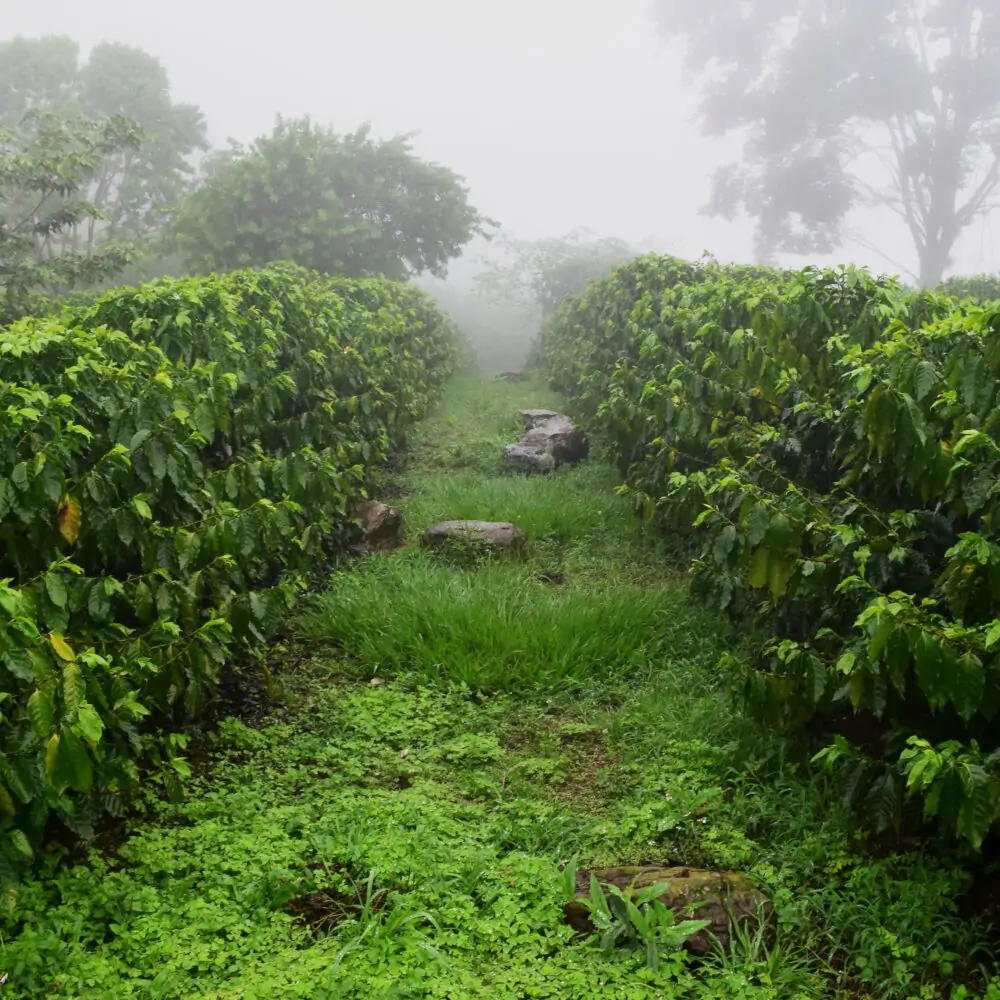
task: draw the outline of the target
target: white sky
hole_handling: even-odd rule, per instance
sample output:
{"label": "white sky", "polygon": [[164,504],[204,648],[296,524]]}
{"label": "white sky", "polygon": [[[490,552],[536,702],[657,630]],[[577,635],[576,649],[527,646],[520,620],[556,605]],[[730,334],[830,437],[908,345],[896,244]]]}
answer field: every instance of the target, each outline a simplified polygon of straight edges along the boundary
{"label": "white sky", "polygon": [[[509,0],[487,4],[477,0],[242,0],[55,0],[29,5],[28,0],[0,0],[0,37],[61,33],[75,37],[86,47],[105,38],[137,45],[161,58],[169,69],[177,97],[201,104],[216,144],[230,136],[245,141],[270,128],[277,114],[308,115],[346,131],[369,119],[379,134],[419,130],[419,154],[448,165],[467,178],[475,206],[523,239],[560,235],[580,225],[631,241],[655,239],[658,247],[691,256],[708,249],[723,259],[750,259],[750,225],[707,219],[699,214],[714,164],[731,157],[738,144],[721,147],[700,138],[691,120],[693,94],[682,85],[677,55],[665,49],[646,19],[647,0]],[[995,240],[987,224],[977,225],[962,241],[956,271],[1000,270],[1000,220],[994,219]],[[910,264],[914,256],[905,237],[878,228],[867,235]],[[888,267],[866,250],[846,248],[833,259]]]}

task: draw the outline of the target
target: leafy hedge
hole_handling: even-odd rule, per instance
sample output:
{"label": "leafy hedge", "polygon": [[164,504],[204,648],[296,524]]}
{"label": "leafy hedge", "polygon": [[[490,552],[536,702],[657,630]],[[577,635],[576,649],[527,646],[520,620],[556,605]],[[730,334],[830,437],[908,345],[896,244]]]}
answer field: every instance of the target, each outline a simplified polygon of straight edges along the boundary
{"label": "leafy hedge", "polygon": [[937,293],[915,293],[856,269],[781,272],[648,257],[637,259],[567,303],[543,333],[540,352],[556,388],[577,396],[582,413],[607,436],[629,492],[648,518],[676,531],[694,530],[701,543],[693,574],[699,592],[757,637],[750,660],[732,663],[734,692],[756,714],[788,732],[817,727],[830,744],[819,757],[847,768],[846,798],[882,828],[899,824],[908,798],[922,801],[923,811],[978,848],[1000,812],[1000,304],[981,306]]}
{"label": "leafy hedge", "polygon": [[457,340],[452,326],[417,288],[376,280],[348,282],[279,267],[112,292],[59,318],[28,318],[0,331],[0,609],[0,840],[7,869],[36,848],[52,816],[86,836],[102,812],[119,813],[142,768],[171,785],[184,770],[179,737],[163,736],[173,721],[196,712],[212,694],[222,667],[236,650],[254,651],[271,634],[311,572],[357,531],[349,513],[403,425],[419,417],[452,366]]}

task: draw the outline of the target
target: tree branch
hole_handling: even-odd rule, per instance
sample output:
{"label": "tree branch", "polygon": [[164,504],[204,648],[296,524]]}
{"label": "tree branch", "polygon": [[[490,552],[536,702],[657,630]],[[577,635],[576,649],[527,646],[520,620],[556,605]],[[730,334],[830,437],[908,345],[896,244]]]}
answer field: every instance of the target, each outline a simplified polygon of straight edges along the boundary
{"label": "tree branch", "polygon": [[846,231],[844,235],[850,240],[878,255],[888,262],[902,273],[910,277],[915,283],[919,283],[919,278],[910,268],[888,255],[877,246],[856,232],[850,231]]}

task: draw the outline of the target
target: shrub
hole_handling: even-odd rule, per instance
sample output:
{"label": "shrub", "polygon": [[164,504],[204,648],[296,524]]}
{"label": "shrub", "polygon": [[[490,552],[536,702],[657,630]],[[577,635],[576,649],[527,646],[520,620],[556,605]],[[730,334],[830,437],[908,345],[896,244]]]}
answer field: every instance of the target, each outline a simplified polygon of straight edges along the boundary
{"label": "shrub", "polygon": [[171,786],[186,767],[177,754],[183,742],[160,731],[199,710],[212,695],[221,669],[236,651],[253,652],[272,633],[312,571],[340,550],[356,529],[349,513],[403,425],[419,417],[450,369],[456,346],[451,325],[416,288],[378,280],[350,282],[278,267],[113,291],[58,318],[28,318],[0,331],[0,579],[0,804],[6,864],[31,855],[53,814],[80,836],[90,834],[101,812],[119,813],[145,765]]}
{"label": "shrub", "polygon": [[567,303],[544,332],[540,350],[559,389],[576,389],[583,414],[608,437],[628,492],[648,519],[676,529],[696,528],[703,543],[693,571],[697,591],[758,636],[750,661],[734,665],[733,691],[754,712],[789,732],[853,713],[869,720],[870,744],[862,750],[839,738],[822,757],[851,763],[846,795],[882,828],[898,824],[906,795],[922,798],[924,809],[977,848],[998,816],[1000,740],[994,721],[1000,706],[1000,625],[994,604],[1000,595],[1000,397],[1000,309],[929,292],[916,293],[853,268],[785,273],[643,257]]}

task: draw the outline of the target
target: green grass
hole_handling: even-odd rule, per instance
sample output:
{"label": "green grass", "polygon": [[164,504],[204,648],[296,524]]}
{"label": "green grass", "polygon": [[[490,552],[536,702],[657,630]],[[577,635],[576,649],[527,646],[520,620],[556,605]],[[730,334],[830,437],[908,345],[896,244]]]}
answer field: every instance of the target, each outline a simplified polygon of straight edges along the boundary
{"label": "green grass", "polygon": [[710,687],[720,646],[712,621],[699,618],[678,586],[640,588],[623,584],[602,589],[588,583],[556,585],[540,580],[531,563],[511,567],[498,560],[483,566],[451,568],[425,553],[372,561],[359,571],[344,572],[301,620],[300,631],[307,638],[329,641],[374,672],[397,676],[402,671],[419,675],[424,681],[457,682],[477,690],[504,690],[581,684],[596,677],[632,676],[669,657],[690,664],[692,681]]}
{"label": "green grass", "polygon": [[[253,1000],[280,998],[643,1000],[962,1000],[983,994],[992,932],[957,915],[957,898],[969,880],[958,859],[936,850],[878,856],[863,852],[834,780],[809,768],[807,756],[741,718],[731,706],[716,661],[734,636],[695,603],[655,542],[645,538],[598,456],[580,468],[533,480],[506,475],[497,461],[503,444],[518,437],[518,407],[559,404],[540,387],[463,378],[416,434],[399,480],[410,541],[405,551],[374,557],[336,576],[292,624],[281,702],[254,729],[233,718],[194,740],[197,773],[180,805],[149,795],[145,813],[129,818],[121,844],[71,867],[48,853],[11,918],[0,919],[0,995],[18,998]],[[749,930],[728,957],[698,963],[673,955],[653,974],[639,955],[605,958],[592,939],[574,939],[562,918],[559,867],[573,857],[583,865],[672,861],[744,871],[773,898],[776,926]],[[478,560],[422,552],[416,540],[429,523],[448,518],[512,519],[527,532],[527,546],[516,556]],[[559,586],[540,581],[540,573],[563,573]],[[950,990],[960,977],[971,992]]]}

